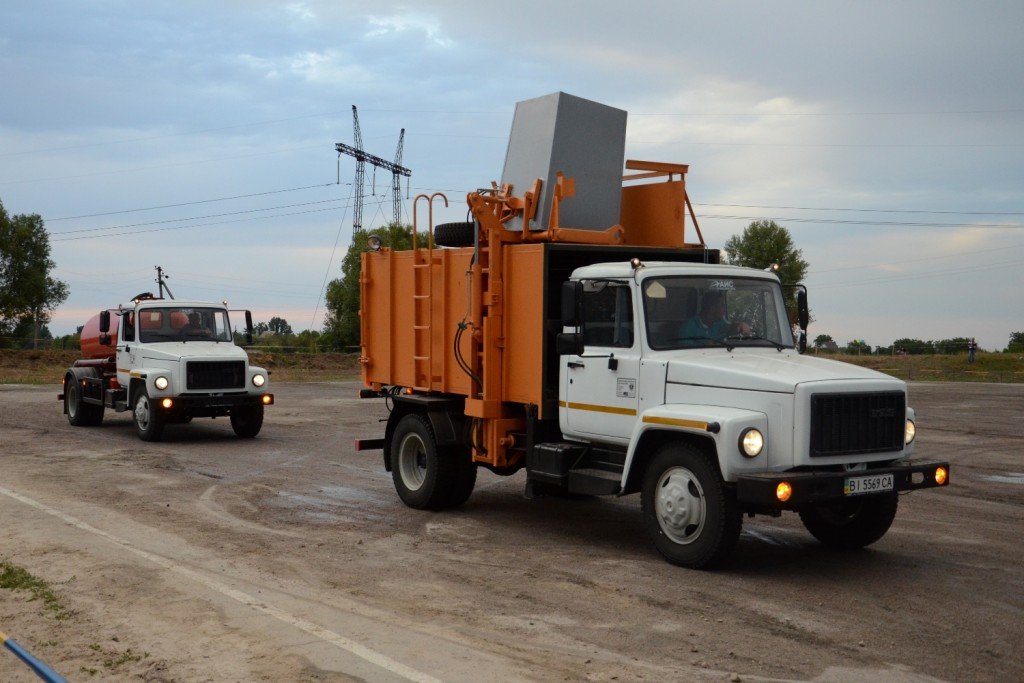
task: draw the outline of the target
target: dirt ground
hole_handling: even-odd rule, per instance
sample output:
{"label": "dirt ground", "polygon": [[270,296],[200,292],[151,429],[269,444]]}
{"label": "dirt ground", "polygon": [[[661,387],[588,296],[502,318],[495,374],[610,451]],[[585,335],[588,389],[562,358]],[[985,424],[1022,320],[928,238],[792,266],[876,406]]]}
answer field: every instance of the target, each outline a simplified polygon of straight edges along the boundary
{"label": "dirt ground", "polygon": [[[663,562],[644,536],[638,498],[523,499],[524,474],[501,478],[482,470],[475,493],[462,509],[440,513],[414,511],[400,504],[378,452],[354,453],[352,439],[382,436],[383,402],[356,399],[357,383],[276,384],[276,400],[257,439],[237,440],[225,418],[169,427],[163,444],[146,444],[136,439],[128,414],[109,414],[101,428],[69,427],[56,398],[58,386],[0,385],[0,561],[24,568],[53,585],[65,611],[57,615],[21,591],[0,590],[0,628],[71,680],[232,681],[728,680],[907,681],[954,680],[1024,680],[1024,472],[1019,445],[1024,434],[1024,385],[911,384],[911,400],[919,415],[918,457],[944,457],[952,462],[951,487],[903,496],[894,529],[870,549],[850,554],[831,552],[816,544],[794,516],[747,519],[737,550],[726,568],[711,572],[686,571]],[[0,681],[37,680],[12,654],[0,649]]]}

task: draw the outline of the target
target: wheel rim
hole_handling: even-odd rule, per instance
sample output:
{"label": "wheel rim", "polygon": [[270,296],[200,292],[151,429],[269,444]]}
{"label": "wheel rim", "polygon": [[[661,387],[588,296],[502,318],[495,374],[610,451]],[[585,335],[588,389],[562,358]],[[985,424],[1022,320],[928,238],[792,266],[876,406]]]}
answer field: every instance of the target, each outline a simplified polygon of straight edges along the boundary
{"label": "wheel rim", "polygon": [[426,463],[426,448],[420,436],[414,433],[409,433],[402,441],[399,448],[399,472],[406,487],[411,490],[418,490],[422,485],[425,479],[427,470]]}
{"label": "wheel rim", "polygon": [[77,380],[73,380],[73,383],[70,383],[69,389],[67,393],[67,409],[69,417],[73,419],[77,416],[79,402],[78,395],[78,389]]}
{"label": "wheel rim", "polygon": [[694,542],[700,535],[706,519],[706,502],[703,490],[699,481],[695,474],[687,468],[674,467],[665,471],[658,480],[655,498],[655,512],[661,529],[667,537],[677,544],[688,544]]}
{"label": "wheel rim", "polygon": [[137,400],[134,412],[135,420],[140,429],[144,430],[148,428],[150,420],[150,410],[148,398],[144,395]]}

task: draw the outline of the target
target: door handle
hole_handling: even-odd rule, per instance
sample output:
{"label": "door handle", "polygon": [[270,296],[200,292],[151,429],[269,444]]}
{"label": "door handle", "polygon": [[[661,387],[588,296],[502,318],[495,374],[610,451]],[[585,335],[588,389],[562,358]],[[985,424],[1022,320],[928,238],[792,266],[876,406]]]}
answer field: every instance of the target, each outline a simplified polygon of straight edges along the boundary
{"label": "door handle", "polygon": [[569,368],[579,368],[586,367],[584,363],[580,361],[569,361],[567,364]]}

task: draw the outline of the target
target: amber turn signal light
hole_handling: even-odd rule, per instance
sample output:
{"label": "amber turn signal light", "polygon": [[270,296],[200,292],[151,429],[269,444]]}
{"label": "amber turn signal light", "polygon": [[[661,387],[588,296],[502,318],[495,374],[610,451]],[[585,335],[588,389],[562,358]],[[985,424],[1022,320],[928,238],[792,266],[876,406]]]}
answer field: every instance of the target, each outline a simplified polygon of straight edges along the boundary
{"label": "amber turn signal light", "polygon": [[782,482],[777,485],[776,492],[777,499],[781,502],[785,502],[789,500],[792,494],[792,488],[790,484],[786,482]]}
{"label": "amber turn signal light", "polygon": [[935,471],[934,478],[937,485],[945,485],[948,479],[948,470],[944,467],[938,467]]}

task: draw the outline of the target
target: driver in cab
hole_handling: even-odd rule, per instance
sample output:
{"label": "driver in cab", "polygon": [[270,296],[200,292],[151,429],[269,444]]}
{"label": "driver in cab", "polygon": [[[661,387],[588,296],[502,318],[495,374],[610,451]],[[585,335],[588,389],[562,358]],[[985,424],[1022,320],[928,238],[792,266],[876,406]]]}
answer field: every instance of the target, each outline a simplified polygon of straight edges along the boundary
{"label": "driver in cab", "polygon": [[680,339],[688,341],[698,341],[704,339],[711,339],[720,341],[732,334],[749,335],[751,331],[750,325],[744,322],[733,323],[726,318],[726,303],[724,293],[719,291],[708,291],[702,299],[700,312],[684,323],[680,331]]}

